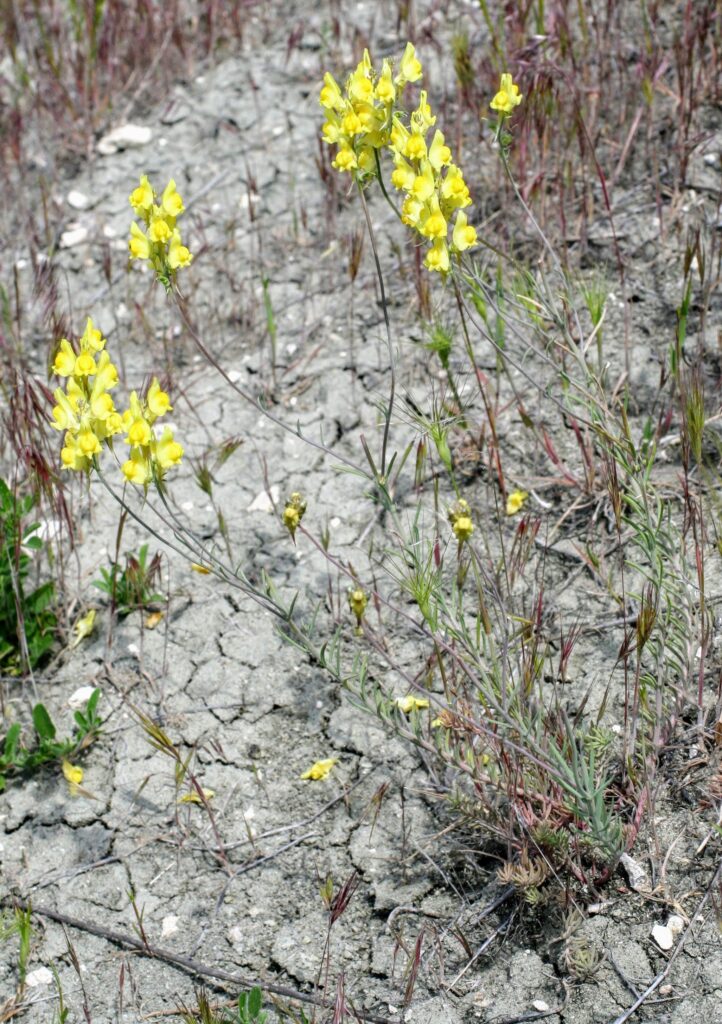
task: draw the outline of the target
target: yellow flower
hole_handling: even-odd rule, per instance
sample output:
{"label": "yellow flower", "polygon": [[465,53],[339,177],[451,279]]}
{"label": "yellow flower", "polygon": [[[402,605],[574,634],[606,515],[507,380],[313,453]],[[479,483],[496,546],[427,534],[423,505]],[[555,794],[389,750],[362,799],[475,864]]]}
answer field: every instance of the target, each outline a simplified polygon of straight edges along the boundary
{"label": "yellow flower", "polygon": [[79,433],[77,439],[77,445],[80,452],[83,456],[88,457],[100,453],[102,449],[99,440],[92,430],[86,429]]}
{"label": "yellow flower", "polygon": [[137,450],[131,453],[131,457],[121,467],[123,473],[127,481],[138,486],[142,486],[148,483],[151,478],[151,471],[149,461]]}
{"label": "yellow flower", "polygon": [[335,158],[332,162],[332,166],[341,172],[350,171],[358,166],[356,155],[351,147],[346,144],[341,144]]}
{"label": "yellow flower", "polygon": [[191,562],[191,569],[196,572],[200,574],[205,575],[211,574],[211,569],[208,568],[198,563]]}
{"label": "yellow flower", "polygon": [[172,233],[168,254],[168,265],[174,270],[179,268],[188,266],[191,262],[193,257],[188,248],[181,243],[181,237],[178,229],[174,229]]}
{"label": "yellow flower", "polygon": [[339,760],[336,758],[327,758],[316,762],[299,777],[302,779],[307,779],[317,781],[325,779]]}
{"label": "yellow flower", "polygon": [[77,357],[75,362],[74,375],[77,377],[82,376],[86,377],[96,373],[96,366],[94,358],[88,351],[82,351]]}
{"label": "yellow flower", "polygon": [[469,516],[458,516],[453,524],[453,532],[461,545],[470,538],[474,530],[474,524]]}
{"label": "yellow flower", "polygon": [[384,59],[381,75],[376,86],[376,97],[383,103],[387,105],[394,103],[396,92],[393,83],[391,67],[388,60]]}
{"label": "yellow flower", "polygon": [[103,350],[97,363],[96,374],[93,386],[93,393],[97,394],[103,391],[110,390],[118,384],[118,376],[117,369],[111,361],[108,353]]}
{"label": "yellow flower", "polygon": [[433,168],[437,173],[440,172],[442,166],[449,164],[451,159],[451,150],[445,143],[444,136],[438,129],[434,135],[429,151],[429,160]]}
{"label": "yellow flower", "polygon": [[150,426],[143,416],[133,420],[128,428],[128,434],[125,442],[132,446],[144,446],[149,444],[152,438],[152,434]]}
{"label": "yellow flower", "polygon": [[327,72],[324,76],[324,85],[321,90],[319,98],[320,103],[326,110],[335,110],[342,111],[344,104],[340,88],[331,74]]}
{"label": "yellow flower", "polygon": [[459,252],[464,251],[477,243],[477,234],[475,228],[468,224],[466,215],[463,211],[459,211],[457,215],[452,237],[454,247]]}
{"label": "yellow flower", "polygon": [[506,506],[506,513],[509,517],[520,511],[528,497],[528,492],[517,490],[508,495]]}
{"label": "yellow flower", "polygon": [[306,503],[302,496],[299,492],[293,492],[285,505],[282,515],[283,523],[294,540],[296,530],[300,524],[307,507]]}
{"label": "yellow flower", "polygon": [[106,343],[100,330],[94,328],[92,319],[88,318],[85,330],[80,340],[81,351],[91,350],[95,352],[102,351]]}
{"label": "yellow flower", "polygon": [[130,194],[129,201],[136,213],[145,213],[149,211],[153,204],[154,195],[146,174],[140,177],[140,185]]}
{"label": "yellow flower", "polygon": [[444,200],[448,201],[452,207],[463,207],[471,204],[471,200],[468,189],[462,173],[458,167],[454,165],[449,165],[447,172],[441,187],[441,195]]}
{"label": "yellow flower", "polygon": [[131,223],[131,237],[129,241],[130,259],[148,259],[150,255],[150,244],[148,239],[135,221]]}
{"label": "yellow flower", "polygon": [[68,340],[62,339],[52,367],[52,371],[55,375],[63,377],[68,377],[72,375],[75,368],[76,356]]}
{"label": "yellow flower", "polygon": [[523,97],[519,92],[519,87],[513,82],[511,73],[503,73],[501,76],[500,89],[495,95],[490,103],[491,109],[499,112],[503,115],[509,115],[521,102]]}
{"label": "yellow flower", "polygon": [[414,83],[422,77],[422,66],[415,54],[415,49],[412,43],[408,42],[400,62],[399,71],[395,80],[398,85],[402,85],[408,82]]}
{"label": "yellow flower", "polygon": [[151,242],[163,244],[170,240],[172,233],[171,229],[166,221],[160,212],[154,212],[148,230],[148,237]]}
{"label": "yellow flower", "polygon": [[419,104],[416,110],[411,113],[411,123],[412,129],[423,134],[436,123],[436,117],[432,113],[431,108],[427,100],[427,92],[421,89],[419,100]]}
{"label": "yellow flower", "polygon": [[370,56],[367,49],[365,49],[362,61],[358,64],[356,69],[350,77],[347,86],[347,92],[350,99],[357,102],[372,102],[374,87],[370,76],[371,68]]}
{"label": "yellow flower", "polygon": [[405,697],[399,698],[395,702],[399,709],[405,714],[409,714],[413,711],[421,710],[429,707],[430,703],[428,699],[422,698],[418,698],[412,695],[406,695]]}
{"label": "yellow flower", "polygon": [[400,154],[396,154],[395,159],[396,166],[391,176],[391,181],[395,188],[399,190],[410,191],[414,183],[416,176],[413,170]]}
{"label": "yellow flower", "polygon": [[438,237],[434,242],[432,247],[428,252],[425,259],[424,264],[429,270],[444,273],[448,271],[450,265],[448,249],[445,241]]}
{"label": "yellow flower", "polygon": [[402,222],[412,227],[416,227],[418,225],[421,213],[423,209],[423,204],[415,200],[411,197],[407,197],[402,206]]}
{"label": "yellow flower", "polygon": [[348,596],[349,606],[357,621],[357,626],[360,627],[368,601],[368,596],[362,588],[358,587],[350,590]]}
{"label": "yellow flower", "polygon": [[427,147],[423,135],[418,132],[414,132],[409,135],[405,145],[405,154],[409,159],[416,160],[420,160],[426,157],[427,153]]}
{"label": "yellow flower", "polygon": [[88,613],[77,620],[74,626],[75,637],[69,646],[73,648],[79,644],[84,639],[88,638],[92,633],[94,628],[96,615],[95,609],[91,609]]}
{"label": "yellow flower", "polygon": [[90,405],[92,414],[95,418],[104,422],[115,412],[113,400],[111,396],[106,392],[102,392],[91,399]]}
{"label": "yellow flower", "polygon": [[435,185],[434,178],[431,166],[427,161],[423,161],[424,166],[421,174],[415,176],[409,191],[413,198],[422,203],[426,202],[433,194],[435,190]]}
{"label": "yellow flower", "polygon": [[71,793],[77,792],[77,786],[83,781],[83,772],[82,768],[72,765],[68,760],[63,760],[62,765],[62,771],[65,778],[69,784]]}
{"label": "yellow flower", "polygon": [[171,178],[163,193],[161,201],[161,206],[164,213],[168,216],[174,219],[180,215],[185,209],[180,195],[176,189],[175,181]]}
{"label": "yellow flower", "polygon": [[84,471],[89,468],[90,462],[82,453],[78,447],[77,440],[72,434],[68,433],[65,439],[65,444],[61,451],[61,460],[63,468],[78,471]]}
{"label": "yellow flower", "polygon": [[180,797],[177,802],[179,804],[186,804],[190,803],[195,804],[202,804],[209,801],[215,797],[215,791],[209,788],[201,787],[201,790],[203,797],[194,789]]}
{"label": "yellow flower", "polygon": [[150,412],[155,418],[163,416],[167,412],[172,410],[168,394],[161,389],[157,378],[154,378],[149,388],[147,396],[147,405]]}
{"label": "yellow flower", "polygon": [[446,239],[448,227],[446,221],[438,207],[438,201],[431,206],[429,214],[422,223],[420,229],[421,234],[428,238],[435,239]]}
{"label": "yellow flower", "polygon": [[351,136],[362,133],[364,130],[364,126],[361,119],[355,111],[351,110],[344,117],[341,124],[342,131],[347,135]]}
{"label": "yellow flower", "polygon": [[157,462],[162,470],[168,469],[179,462],[183,456],[184,450],[181,444],[174,440],[173,434],[170,427],[166,427],[161,438],[155,442],[154,449],[154,454]]}

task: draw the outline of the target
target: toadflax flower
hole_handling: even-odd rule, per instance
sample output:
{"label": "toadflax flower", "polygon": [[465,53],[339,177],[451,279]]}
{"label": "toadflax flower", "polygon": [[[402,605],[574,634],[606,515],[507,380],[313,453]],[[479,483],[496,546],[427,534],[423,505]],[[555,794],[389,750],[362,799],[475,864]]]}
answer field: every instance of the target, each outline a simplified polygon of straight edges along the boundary
{"label": "toadflax flower", "polygon": [[168,289],[179,268],[187,267],[194,257],[183,243],[176,222],[185,209],[184,204],[173,179],[168,182],[160,198],[156,194],[147,176],[143,175],[137,188],[130,194],[129,201],[136,215],[142,222],[133,221],[130,228],[129,249],[130,259],[150,262],[158,278]]}
{"label": "toadflax flower", "polygon": [[400,710],[405,714],[409,714],[416,711],[428,708],[430,705],[429,699],[415,697],[414,695],[407,695],[401,698],[397,698],[395,703]]}
{"label": "toadflax flower", "polygon": [[501,76],[500,86],[499,90],[490,102],[490,107],[504,116],[511,114],[514,109],[522,102],[523,96],[519,91],[518,85],[514,83],[510,73],[503,73]]}
{"label": "toadflax flower", "polygon": [[129,457],[121,467],[127,481],[138,486],[147,486],[152,480],[161,481],[166,471],[181,460],[184,450],[167,425],[159,435],[154,427],[155,422],[172,408],[169,397],[161,388],[157,379],[153,379],[144,401],[135,392],[131,392],[129,408],[121,414],[116,408],[110,391],[118,385],[118,372],[105,348],[106,340],[89,318],[77,352],[68,339],[61,339],[52,366],[53,373],[66,380],[65,388],[59,387],[54,393],[56,404],[53,408],[51,426],[65,435],[60,459],[64,469],[90,472],[104,445],[112,448],[114,435],[125,433],[125,441],[130,447]]}
{"label": "toadflax flower", "polygon": [[301,779],[306,780],[320,781],[326,778],[338,762],[338,758],[327,758],[316,762],[300,776]]}
{"label": "toadflax flower", "polygon": [[299,492],[293,492],[286,503],[282,515],[283,523],[295,542],[295,531],[300,524],[307,507],[306,503],[302,496]]}
{"label": "toadflax flower", "polygon": [[469,540],[474,530],[474,526],[472,521],[470,505],[463,499],[458,499],[448,510],[448,519],[452,526],[453,531],[460,545]]}
{"label": "toadflax flower", "polygon": [[506,506],[506,513],[508,517],[514,515],[520,511],[528,497],[528,492],[516,490],[508,495]]}

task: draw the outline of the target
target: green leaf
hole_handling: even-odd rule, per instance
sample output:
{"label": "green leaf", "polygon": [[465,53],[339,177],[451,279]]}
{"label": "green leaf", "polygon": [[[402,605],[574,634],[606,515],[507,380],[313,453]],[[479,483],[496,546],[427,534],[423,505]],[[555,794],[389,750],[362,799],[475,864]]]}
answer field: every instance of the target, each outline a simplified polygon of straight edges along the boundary
{"label": "green leaf", "polygon": [[20,723],[14,723],[9,729],[5,739],[4,748],[4,758],[8,764],[12,764],[15,760],[21,729]]}
{"label": "green leaf", "polygon": [[258,1017],[262,1004],[262,994],[260,988],[256,986],[250,992],[248,996],[248,1007],[251,1017],[254,1018]]}
{"label": "green leaf", "polygon": [[56,729],[49,714],[43,704],[39,703],[33,707],[32,716],[35,729],[41,740],[53,740],[56,734]]}

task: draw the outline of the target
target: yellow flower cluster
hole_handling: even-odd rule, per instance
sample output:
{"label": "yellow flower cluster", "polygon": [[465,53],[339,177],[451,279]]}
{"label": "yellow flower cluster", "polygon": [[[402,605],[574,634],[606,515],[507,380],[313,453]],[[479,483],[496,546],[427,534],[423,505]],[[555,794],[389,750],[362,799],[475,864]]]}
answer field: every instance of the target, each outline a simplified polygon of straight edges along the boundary
{"label": "yellow flower cluster", "polygon": [[92,320],[88,319],[86,328],[80,340],[80,350],[77,354],[67,339],[61,341],[52,368],[53,373],[62,378],[67,378],[66,389],[58,387],[54,394],[56,404],[53,410],[52,426],[65,434],[61,457],[64,468],[81,471],[89,469],[94,456],[101,452],[101,442],[122,431],[122,418],[116,409],[110,391],[118,382],[118,373],[105,349],[106,341],[93,325]]}
{"label": "yellow flower cluster", "polygon": [[385,58],[380,75],[374,73],[368,51],[364,51],[363,59],[348,79],[343,92],[330,73],[326,73],[319,98],[326,115],[322,136],[326,142],[339,146],[332,166],[342,172],[358,171],[373,174],[376,170],[375,150],[381,150],[388,144],[391,133],[393,112],[406,84],[420,79],[422,70],[412,44],[408,43],[400,62],[397,74],[393,75],[391,64]]}
{"label": "yellow flower cluster", "polygon": [[187,247],[182,244],[180,232],[176,225],[177,218],[184,212],[183,200],[177,191],[173,178],[169,181],[158,203],[157,196],[146,175],[142,175],[139,186],[130,194],[129,201],[135,213],[143,221],[145,232],[135,220],[131,225],[129,248],[131,260],[148,260],[161,280],[167,285],[178,269],[189,265],[193,257]]}
{"label": "yellow flower cluster", "polygon": [[106,340],[89,318],[77,352],[66,338],[61,341],[52,366],[52,373],[67,380],[65,390],[59,386],[54,393],[56,403],[51,424],[54,429],[66,433],[60,459],[65,469],[89,472],[105,441],[111,447],[113,435],[126,432],[125,442],[130,445],[130,456],[122,466],[123,475],[132,483],[145,486],[153,479],[160,480],[166,470],[180,461],[184,451],[167,426],[159,439],[151,428],[155,421],[171,409],[169,398],[154,379],[143,402],[134,391],[130,397],[130,407],[122,413],[117,410],[110,392],[118,383],[118,372],[105,348]]}
{"label": "yellow flower cluster", "polygon": [[159,439],[152,428],[155,421],[172,409],[168,394],[161,390],[158,381],[154,378],[148,390],[145,400],[141,400],[134,390],[130,396],[130,408],[123,414],[122,421],[123,430],[127,431],[125,441],[130,447],[130,457],[122,465],[122,471],[128,482],[145,487],[153,478],[161,480],[166,470],[179,462],[183,454],[183,448],[174,438],[171,428],[166,425]]}
{"label": "yellow flower cluster", "polygon": [[[430,270],[445,273],[450,269],[450,252],[463,252],[477,243],[476,230],[469,223],[463,208],[471,205],[471,198],[461,170],[452,160],[452,155],[441,131],[436,129],[429,145],[428,134],[436,121],[422,90],[418,108],[411,113],[409,127],[405,126],[397,114],[394,118],[390,146],[396,166],[391,179],[395,189],[404,192],[406,197],[402,207],[402,220],[432,244],[425,257],[425,266]],[[456,215],[449,247],[449,226],[454,213]]]}
{"label": "yellow flower cluster", "polygon": [[[422,69],[412,44],[408,42],[395,76],[390,61],[384,59],[380,73],[374,73],[368,51],[348,79],[343,92],[330,73],[325,75],[319,101],[326,112],[323,135],[325,142],[339,146],[333,164],[338,170],[366,176],[376,173],[376,152],[388,148],[396,166],[391,178],[394,187],[405,194],[401,215],[403,222],[413,228],[430,246],[424,263],[429,270],[445,273],[450,269],[450,253],[460,253],[476,244],[477,235],[462,209],[472,204],[469,191],[460,168],[453,163],[451,151],[438,129],[429,143],[428,135],[435,122],[425,91],[421,90],[417,107],[408,117],[398,105],[405,84],[421,80]],[[449,240],[450,221],[454,220]]]}

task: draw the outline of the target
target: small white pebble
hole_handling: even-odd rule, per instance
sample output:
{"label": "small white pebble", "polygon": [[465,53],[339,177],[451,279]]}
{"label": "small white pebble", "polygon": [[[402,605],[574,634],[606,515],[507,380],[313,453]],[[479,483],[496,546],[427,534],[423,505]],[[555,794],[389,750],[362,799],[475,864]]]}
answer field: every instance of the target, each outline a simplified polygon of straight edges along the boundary
{"label": "small white pebble", "polygon": [[90,204],[90,199],[86,194],[77,190],[71,190],[66,197],[68,205],[77,210],[84,210],[88,208]]}
{"label": "small white pebble", "polygon": [[68,706],[74,710],[84,708],[95,690],[95,687],[87,685],[75,690],[68,699]]}
{"label": "small white pebble", "polygon": [[227,375],[229,379],[232,383],[237,383],[241,379],[241,375],[240,371],[233,369],[228,371]]}
{"label": "small white pebble", "polygon": [[194,502],[190,500],[181,504],[182,511],[191,511],[194,507]]}
{"label": "small white pebble", "polygon": [[263,512],[271,512],[273,509],[273,503],[277,503],[279,499],[279,489],[277,485],[272,485],[270,489],[270,495],[264,490],[258,494],[247,508],[247,511],[252,512],[258,511]]}
{"label": "small white pebble", "polygon": [[674,936],[671,930],[666,926],[656,924],[652,930],[652,938],[661,950],[668,951],[674,946]]}
{"label": "small white pebble", "polygon": [[330,520],[330,525],[331,527],[336,528],[341,525],[341,520],[339,517],[335,516]]}
{"label": "small white pebble", "polygon": [[161,938],[167,938],[177,933],[178,929],[178,923],[179,917],[176,915],[169,915],[164,917],[162,923]]}
{"label": "small white pebble", "polygon": [[679,934],[684,930],[685,924],[684,919],[678,915],[672,915],[668,918],[667,927],[672,934],[675,935]]}
{"label": "small white pebble", "polygon": [[87,240],[89,233],[86,227],[76,226],[60,234],[60,248],[64,249],[73,247],[83,243]]}
{"label": "small white pebble", "polygon": [[133,655],[138,656],[140,652],[137,644],[133,643],[128,643],[127,648],[128,652]]}
{"label": "small white pebble", "polygon": [[532,1005],[534,1009],[540,1012],[546,1012],[550,1009],[549,1004],[543,1000],[539,999],[533,1001]]}
{"label": "small white pebble", "polygon": [[26,975],[25,984],[30,988],[51,984],[53,980],[52,972],[46,967],[41,967]]}

